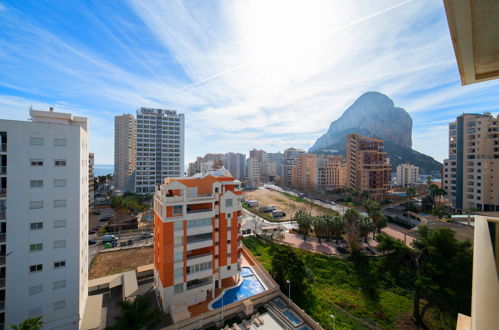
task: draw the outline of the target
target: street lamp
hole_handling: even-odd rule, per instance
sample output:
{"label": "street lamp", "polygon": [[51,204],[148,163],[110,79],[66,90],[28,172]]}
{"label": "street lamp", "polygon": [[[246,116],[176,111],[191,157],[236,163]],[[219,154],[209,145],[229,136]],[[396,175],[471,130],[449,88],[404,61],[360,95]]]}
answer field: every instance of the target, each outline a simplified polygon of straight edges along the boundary
{"label": "street lamp", "polygon": [[333,320],[333,330],[335,330],[335,317],[332,313],[330,316]]}
{"label": "street lamp", "polygon": [[290,281],[288,280],[286,281],[288,285],[288,305],[290,308]]}

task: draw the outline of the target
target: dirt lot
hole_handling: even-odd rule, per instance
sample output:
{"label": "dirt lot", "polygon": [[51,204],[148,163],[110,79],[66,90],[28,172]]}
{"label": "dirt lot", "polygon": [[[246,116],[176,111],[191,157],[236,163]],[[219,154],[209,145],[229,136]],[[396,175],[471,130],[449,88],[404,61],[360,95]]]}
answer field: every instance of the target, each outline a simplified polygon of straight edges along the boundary
{"label": "dirt lot", "polygon": [[275,205],[277,210],[282,210],[286,213],[285,217],[278,219],[283,220],[291,220],[294,214],[299,211],[302,210],[315,216],[324,214],[325,213],[333,213],[334,211],[317,206],[307,202],[298,202],[291,199],[279,192],[266,189],[256,189],[258,190],[244,192],[244,196],[245,200],[258,200],[259,204],[258,208],[265,205]]}
{"label": "dirt lot", "polygon": [[153,247],[145,247],[143,248],[126,249],[122,250],[109,252],[102,252],[97,255],[90,266],[89,275],[89,279],[92,279],[114,274],[134,269],[139,266],[150,264],[154,262]]}

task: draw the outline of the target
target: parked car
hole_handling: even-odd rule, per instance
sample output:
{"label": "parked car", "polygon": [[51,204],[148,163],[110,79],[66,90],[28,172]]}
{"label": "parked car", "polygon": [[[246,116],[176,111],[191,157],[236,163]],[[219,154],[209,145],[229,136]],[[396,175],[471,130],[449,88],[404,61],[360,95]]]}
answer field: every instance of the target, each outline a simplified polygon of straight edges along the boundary
{"label": "parked car", "polygon": [[150,238],[154,236],[154,234],[149,232],[143,232],[141,235],[141,239],[143,239]]}
{"label": "parked car", "polygon": [[250,207],[253,207],[258,206],[258,201],[256,200],[248,200],[244,202]]}
{"label": "parked car", "polygon": [[89,231],[89,235],[95,234],[97,231],[96,229],[93,229]]}
{"label": "parked car", "polygon": [[90,240],[88,241],[89,245],[93,245],[96,244],[96,240]]}
{"label": "parked car", "polygon": [[98,220],[101,222],[105,222],[109,220],[110,219],[105,217]]}
{"label": "parked car", "polygon": [[127,245],[133,245],[133,239],[132,241],[131,239],[127,241]]}
{"label": "parked car", "polygon": [[268,205],[260,207],[260,211],[265,212],[271,212],[277,209],[276,208],[274,205]]}
{"label": "parked car", "polygon": [[102,242],[105,243],[111,243],[116,242],[118,241],[118,237],[114,235],[105,235],[103,236],[102,237]]}
{"label": "parked car", "polygon": [[92,214],[96,215],[100,215],[101,213],[101,211],[97,210],[92,212],[94,213]]}
{"label": "parked car", "polygon": [[287,214],[284,211],[280,210],[274,210],[273,212],[272,210],[272,215],[274,218],[283,217]]}

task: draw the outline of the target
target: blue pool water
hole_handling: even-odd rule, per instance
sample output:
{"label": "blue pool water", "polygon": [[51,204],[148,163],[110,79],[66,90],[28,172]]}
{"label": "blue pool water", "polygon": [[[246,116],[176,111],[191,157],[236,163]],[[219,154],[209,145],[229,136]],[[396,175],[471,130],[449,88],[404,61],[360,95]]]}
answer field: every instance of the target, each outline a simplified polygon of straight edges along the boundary
{"label": "blue pool water", "polygon": [[246,267],[242,267],[241,274],[243,277],[243,282],[237,287],[227,290],[223,295],[223,297],[221,297],[212,304],[212,308],[215,309],[222,307],[222,300],[224,306],[240,300],[244,299],[262,292],[265,290],[263,286],[259,281],[250,268]]}
{"label": "blue pool water", "polygon": [[286,317],[293,325],[297,326],[304,322],[303,321],[303,320],[296,315],[292,310],[288,309],[282,313],[286,316]]}

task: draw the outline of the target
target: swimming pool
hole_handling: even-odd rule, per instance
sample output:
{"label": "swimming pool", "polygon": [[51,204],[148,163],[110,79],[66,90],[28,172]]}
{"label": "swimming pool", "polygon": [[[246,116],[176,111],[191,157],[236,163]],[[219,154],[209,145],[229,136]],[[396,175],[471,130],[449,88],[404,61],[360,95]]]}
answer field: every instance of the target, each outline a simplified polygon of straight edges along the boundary
{"label": "swimming pool", "polygon": [[295,312],[288,308],[284,311],[282,313],[295,327],[300,325],[304,322],[303,321]]}
{"label": "swimming pool", "polygon": [[222,297],[211,304],[212,309],[216,309],[222,307],[222,300],[224,306],[232,303],[249,297],[255,295],[264,291],[265,289],[249,267],[243,267],[240,273],[243,278],[242,283],[238,286],[230,289],[225,292]]}

